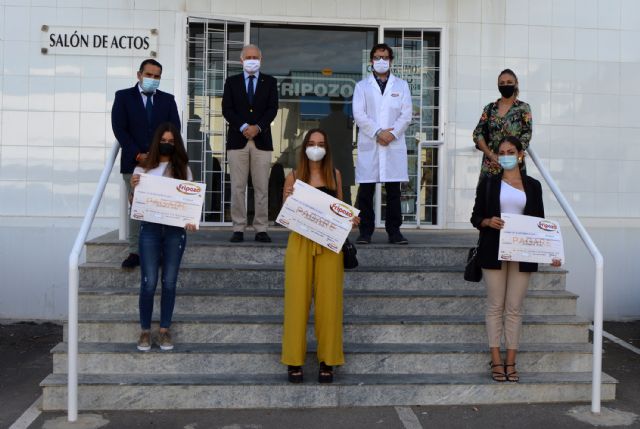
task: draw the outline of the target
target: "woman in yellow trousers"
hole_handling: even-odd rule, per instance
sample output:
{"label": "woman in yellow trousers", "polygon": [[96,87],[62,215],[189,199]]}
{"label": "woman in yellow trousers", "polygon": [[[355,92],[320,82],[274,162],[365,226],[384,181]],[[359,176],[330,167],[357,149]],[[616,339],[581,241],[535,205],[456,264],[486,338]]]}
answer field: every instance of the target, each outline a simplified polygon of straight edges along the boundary
{"label": "woman in yellow trousers", "polygon": [[[306,331],[312,297],[315,305],[315,334],[317,341],[317,355],[320,366],[318,379],[320,383],[331,383],[333,379],[333,366],[344,364],[342,329],[343,303],[343,282],[344,270],[342,253],[338,254],[292,231],[289,236],[285,257],[285,296],[283,333],[281,362],[288,366],[288,380],[293,383],[303,382],[303,366],[306,354]],[[305,135],[298,159],[297,168],[288,175],[285,179],[283,201],[292,194],[294,182],[298,179],[338,199],[342,199],[342,187],[340,171],[334,169],[326,133],[319,129],[312,129]],[[355,217],[354,224],[358,223],[359,219]]]}

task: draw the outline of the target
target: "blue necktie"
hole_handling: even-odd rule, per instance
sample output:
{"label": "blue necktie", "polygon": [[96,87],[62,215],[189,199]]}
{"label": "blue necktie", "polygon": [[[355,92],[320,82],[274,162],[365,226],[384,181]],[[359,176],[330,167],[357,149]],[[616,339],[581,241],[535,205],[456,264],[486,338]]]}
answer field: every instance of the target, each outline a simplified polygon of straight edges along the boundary
{"label": "blue necktie", "polygon": [[250,74],[249,79],[248,88],[247,90],[249,105],[253,106],[254,90],[254,82],[255,76]]}
{"label": "blue necktie", "polygon": [[145,107],[148,121],[149,125],[151,125],[152,119],[153,110],[152,97],[153,93],[143,93],[147,96]]}

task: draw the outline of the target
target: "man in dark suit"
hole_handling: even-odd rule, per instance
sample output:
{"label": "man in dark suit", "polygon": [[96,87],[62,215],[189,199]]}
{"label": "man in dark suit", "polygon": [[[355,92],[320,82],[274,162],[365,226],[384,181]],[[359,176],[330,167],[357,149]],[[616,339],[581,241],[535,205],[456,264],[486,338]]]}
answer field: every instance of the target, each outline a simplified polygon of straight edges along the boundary
{"label": "man in dark suit", "polygon": [[[130,180],[133,170],[138,163],[145,159],[154,133],[159,124],[166,122],[171,122],[180,130],[180,119],[173,95],[158,90],[162,72],[162,65],[154,59],[147,59],[141,63],[137,76],[138,82],[131,88],[120,90],[116,92],[111,114],[113,132],[121,147],[121,173],[130,194],[131,190]],[[129,219],[129,255],[122,263],[122,268],[132,268],[139,265],[138,247],[139,221]]]}
{"label": "man in dark suit", "polygon": [[245,204],[246,190],[249,174],[252,180],[255,207],[253,225],[255,232],[255,242],[271,242],[267,233],[268,219],[268,180],[273,146],[270,125],[276,116],[278,108],[277,82],[275,78],[259,72],[262,53],[256,45],[246,45],[241,52],[241,59],[243,66],[243,73],[229,77],[225,83],[222,104],[222,112],[228,124],[226,147],[231,178],[231,214],[233,225],[233,232],[230,242],[242,242],[244,238],[244,231],[247,225],[247,210]]}

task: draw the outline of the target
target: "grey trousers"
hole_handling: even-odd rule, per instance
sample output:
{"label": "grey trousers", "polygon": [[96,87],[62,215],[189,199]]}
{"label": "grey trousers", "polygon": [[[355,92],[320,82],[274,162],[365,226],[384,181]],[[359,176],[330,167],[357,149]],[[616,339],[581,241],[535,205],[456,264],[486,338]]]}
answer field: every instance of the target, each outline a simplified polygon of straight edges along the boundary
{"label": "grey trousers", "polygon": [[254,141],[250,140],[243,149],[228,150],[228,158],[231,180],[231,214],[234,232],[244,232],[247,225],[246,192],[249,174],[251,174],[252,183],[254,190],[255,213],[253,221],[254,232],[266,232],[268,224],[268,183],[272,152],[260,150],[255,147]]}
{"label": "grey trousers", "polygon": [[[132,219],[130,216],[130,210],[129,212],[129,238],[128,236],[129,244],[128,249],[129,253],[139,254],[139,235],[140,221]],[[131,193],[131,189],[130,180],[133,174],[122,174],[123,178],[125,182],[128,196]]]}

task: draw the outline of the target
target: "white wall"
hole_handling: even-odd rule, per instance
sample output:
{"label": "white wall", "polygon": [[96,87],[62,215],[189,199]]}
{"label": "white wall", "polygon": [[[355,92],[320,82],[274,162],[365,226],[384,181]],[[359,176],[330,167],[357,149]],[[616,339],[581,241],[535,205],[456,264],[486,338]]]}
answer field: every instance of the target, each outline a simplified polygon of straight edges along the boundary
{"label": "white wall", "polygon": [[[616,268],[607,271],[607,318],[639,316],[638,296],[628,294],[638,273],[618,265],[625,254],[639,254],[637,231],[640,226],[640,192],[636,185],[640,159],[640,2],[633,0],[294,0],[0,0],[0,216],[1,274],[0,318],[58,318],[66,312],[66,256],[72,240],[72,231],[89,202],[113,138],[109,114],[115,90],[133,85],[140,58],[45,56],[40,53],[40,28],[42,24],[159,29],[159,60],[164,66],[161,89],[177,92],[175,53],[177,11],[203,16],[220,15],[295,22],[340,23],[399,26],[406,24],[447,28],[449,39],[448,102],[445,159],[447,205],[446,228],[467,228],[480,161],[479,152],[474,150],[470,137],[483,105],[497,98],[496,83],[497,73],[506,66],[514,69],[520,78],[521,98],[532,105],[534,121],[533,147],[540,154],[579,215],[593,225],[596,241],[604,247],[606,261]],[[119,173],[113,173],[94,233],[116,227]],[[591,312],[581,268],[585,260],[578,250],[572,250],[568,260],[570,289],[586,295],[580,302],[581,313],[588,317]],[[547,191],[545,204],[550,217],[561,217],[561,212]],[[35,273],[27,275],[18,261],[32,261]],[[622,224],[632,227],[634,236],[615,226]],[[574,248],[569,234],[567,248]]]}

